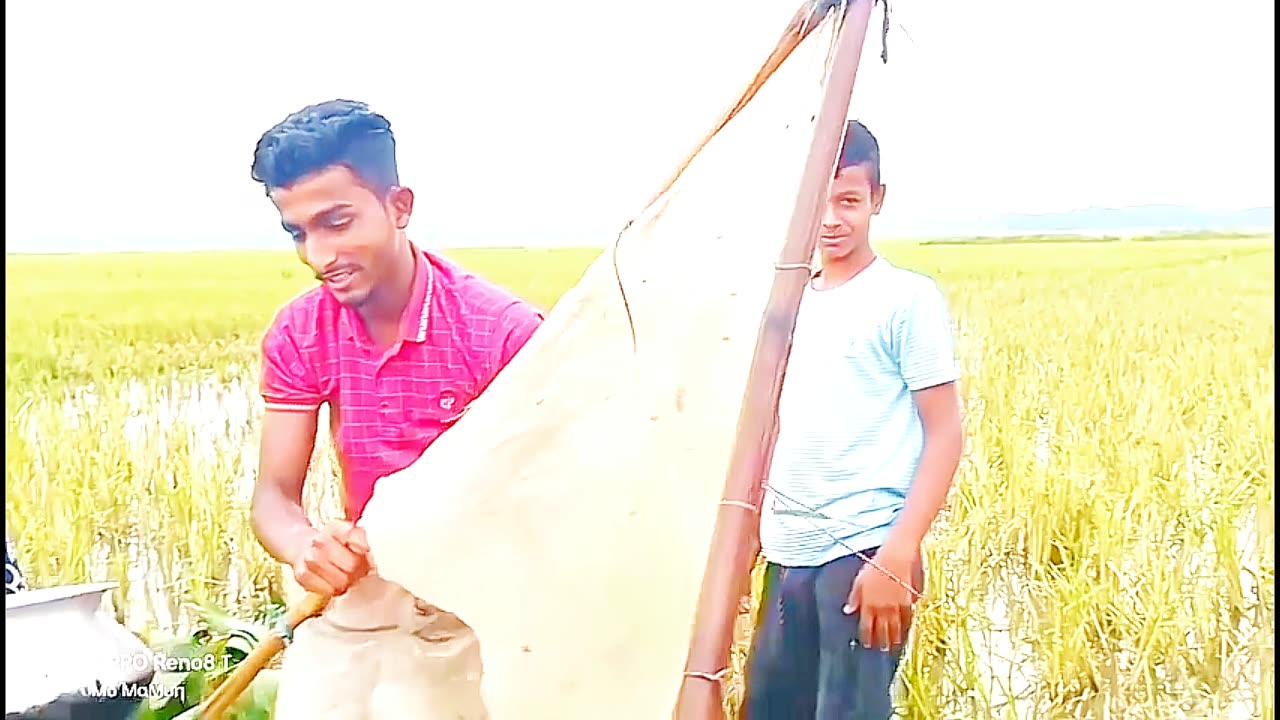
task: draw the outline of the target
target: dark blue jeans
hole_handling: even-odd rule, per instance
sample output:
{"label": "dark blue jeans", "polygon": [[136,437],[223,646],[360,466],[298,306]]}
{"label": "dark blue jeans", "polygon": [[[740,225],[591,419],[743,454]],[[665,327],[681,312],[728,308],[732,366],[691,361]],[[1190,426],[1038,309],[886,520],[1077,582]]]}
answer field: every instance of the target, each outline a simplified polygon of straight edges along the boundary
{"label": "dark blue jeans", "polygon": [[[865,564],[859,557],[850,555],[817,567],[789,567],[767,564],[760,609],[747,663],[742,718],[748,720],[886,720],[893,715],[891,689],[901,654],[901,647],[890,651],[864,647],[859,636],[859,614],[845,615],[842,610],[856,576]],[[916,567],[915,585],[922,588],[922,568]],[[874,558],[873,549],[864,553]]]}

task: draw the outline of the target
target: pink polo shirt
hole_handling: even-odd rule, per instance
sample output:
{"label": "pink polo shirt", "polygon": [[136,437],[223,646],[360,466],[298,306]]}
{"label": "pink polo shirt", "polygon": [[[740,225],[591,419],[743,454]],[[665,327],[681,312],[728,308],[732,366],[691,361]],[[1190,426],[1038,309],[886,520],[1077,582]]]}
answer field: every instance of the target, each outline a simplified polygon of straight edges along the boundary
{"label": "pink polo shirt", "polygon": [[309,411],[330,403],[331,424],[344,478],[348,517],[358,519],[371,496],[376,480],[411,465],[440,434],[451,426],[526,342],[544,318],[539,311],[513,295],[439,257],[419,250],[415,279],[410,300],[401,322],[402,339],[383,352],[376,348],[356,312],[340,304],[323,284],[301,295],[279,310],[262,342],[261,391],[268,409]]}

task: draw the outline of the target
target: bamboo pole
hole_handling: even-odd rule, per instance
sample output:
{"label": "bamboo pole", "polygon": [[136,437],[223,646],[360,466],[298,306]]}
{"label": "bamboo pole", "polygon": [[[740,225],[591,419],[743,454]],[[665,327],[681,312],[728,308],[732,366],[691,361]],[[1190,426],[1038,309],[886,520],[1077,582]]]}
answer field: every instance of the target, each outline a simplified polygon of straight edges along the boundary
{"label": "bamboo pole", "polygon": [[220,720],[260,672],[285,646],[285,635],[290,635],[297,627],[308,619],[321,613],[327,605],[331,597],[309,591],[304,597],[288,610],[283,620],[284,630],[274,632],[262,641],[209,696],[197,714],[198,720]]}
{"label": "bamboo pole", "polygon": [[842,138],[873,0],[852,0],[843,6],[833,62],[777,271],[760,328],[742,405],[736,439],[695,616],[694,629],[673,717],[677,720],[718,720],[724,716],[721,679],[728,661],[738,603],[753,564],[758,546],[758,511],[763,495],[761,491],[776,438],[776,411],[802,294],[810,276],[796,268],[807,268],[815,250],[823,206]]}

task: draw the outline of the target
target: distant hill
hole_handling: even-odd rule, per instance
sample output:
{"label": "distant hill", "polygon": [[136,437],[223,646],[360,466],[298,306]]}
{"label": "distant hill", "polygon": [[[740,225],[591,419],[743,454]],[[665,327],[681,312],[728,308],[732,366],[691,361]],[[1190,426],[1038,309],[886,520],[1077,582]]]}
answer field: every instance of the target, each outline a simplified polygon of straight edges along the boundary
{"label": "distant hill", "polygon": [[903,216],[887,216],[880,230],[882,236],[906,239],[934,240],[982,237],[991,238],[1050,236],[1127,237],[1206,233],[1236,234],[1262,234],[1274,232],[1274,207],[1262,207],[1230,210],[1197,208],[1170,204],[1125,207],[1095,207],[1048,213],[1011,213],[972,218]]}
{"label": "distant hill", "polygon": [[1260,207],[1237,210],[1202,209],[1175,205],[1148,205],[1122,208],[1088,208],[1056,213],[1033,214],[1029,213],[1008,214],[995,219],[993,223],[1009,234],[1027,234],[1069,232],[1086,233],[1168,232],[1175,231],[1246,231],[1269,230],[1274,228],[1274,207]]}

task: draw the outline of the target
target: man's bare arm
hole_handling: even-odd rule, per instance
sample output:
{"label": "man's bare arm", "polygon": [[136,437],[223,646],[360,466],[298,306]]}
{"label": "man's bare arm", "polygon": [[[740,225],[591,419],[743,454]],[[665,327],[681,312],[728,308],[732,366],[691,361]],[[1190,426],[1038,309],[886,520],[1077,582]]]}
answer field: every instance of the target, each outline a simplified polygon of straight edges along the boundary
{"label": "man's bare arm", "polygon": [[279,561],[291,565],[296,565],[315,531],[303,509],[303,490],[310,460],[314,449],[318,420],[318,409],[303,411],[290,411],[267,409],[262,425],[259,472],[252,501],[251,518],[253,529],[263,547]]}
{"label": "man's bare arm", "polygon": [[332,596],[344,593],[360,578],[369,573],[368,544],[362,530],[345,520],[333,522],[321,529],[314,528],[306,516],[302,501],[303,490],[318,424],[318,410],[286,411],[268,409],[263,421],[259,478],[255,490],[251,513],[253,528],[261,544],[273,557],[291,567],[296,581],[306,590]]}
{"label": "man's bare arm", "polygon": [[951,382],[916,391],[913,396],[922,423],[924,438],[923,448],[917,471],[902,512],[881,548],[891,553],[904,553],[913,558],[918,553],[923,540],[946,501],[963,449],[964,436],[960,413],[957,383]]}

